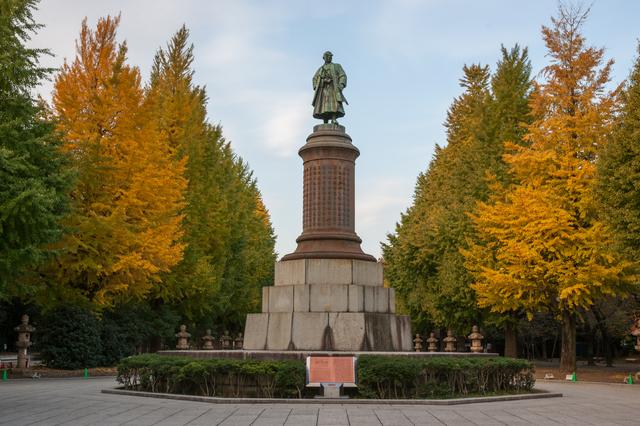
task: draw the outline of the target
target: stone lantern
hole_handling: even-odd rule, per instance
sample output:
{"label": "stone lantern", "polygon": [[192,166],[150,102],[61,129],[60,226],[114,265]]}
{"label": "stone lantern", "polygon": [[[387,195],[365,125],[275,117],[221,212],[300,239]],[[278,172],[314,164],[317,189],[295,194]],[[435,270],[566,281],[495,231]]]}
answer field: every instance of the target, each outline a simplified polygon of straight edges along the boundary
{"label": "stone lantern", "polygon": [[430,336],[427,340],[426,340],[428,344],[427,351],[430,352],[437,352],[438,350],[438,338],[435,337],[435,333],[431,331]]}
{"label": "stone lantern", "polygon": [[214,339],[214,338],[211,334],[211,330],[207,328],[205,336],[204,335],[201,339],[203,342],[203,349],[206,350],[210,350],[214,349],[213,343]]}
{"label": "stone lantern", "polygon": [[415,340],[414,338],[413,340],[414,344],[414,348],[415,352],[421,352],[422,350],[422,345],[423,341],[419,334],[416,334]]}
{"label": "stone lantern", "polygon": [[185,350],[189,349],[189,338],[192,336],[186,330],[186,324],[185,326],[184,324],[180,326],[180,331],[175,335],[177,338],[176,350]]}
{"label": "stone lantern", "polygon": [[17,363],[17,368],[23,369],[28,367],[28,348],[33,344],[30,340],[31,335],[35,330],[35,328],[29,324],[29,316],[25,314],[21,318],[21,324],[14,329],[18,334],[18,340],[16,343],[16,347],[18,348]]}
{"label": "stone lantern", "polygon": [[221,343],[221,348],[224,350],[232,349],[231,348],[232,339],[227,330],[226,329],[220,339]]}
{"label": "stone lantern", "polygon": [[453,335],[452,329],[448,329],[447,333],[447,337],[442,340],[445,344],[445,346],[444,351],[449,352],[456,352],[456,344],[457,340]]}
{"label": "stone lantern", "polygon": [[483,352],[482,340],[485,339],[483,335],[479,333],[478,327],[475,324],[472,328],[472,333],[467,337],[471,342],[470,350],[475,353],[479,353]]}
{"label": "stone lantern", "polygon": [[244,340],[242,331],[240,332],[234,340],[234,349],[238,349],[239,350],[243,349],[243,340]]}

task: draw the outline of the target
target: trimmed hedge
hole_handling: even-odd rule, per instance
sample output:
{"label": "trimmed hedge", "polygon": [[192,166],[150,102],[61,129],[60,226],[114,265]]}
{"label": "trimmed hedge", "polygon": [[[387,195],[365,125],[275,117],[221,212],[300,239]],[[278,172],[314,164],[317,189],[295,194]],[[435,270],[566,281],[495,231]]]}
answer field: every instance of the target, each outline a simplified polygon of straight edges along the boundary
{"label": "trimmed hedge", "polygon": [[198,360],[184,357],[162,356],[154,354],[148,354],[125,358],[119,363],[117,380],[124,385],[126,389],[135,389],[154,392],[190,394],[206,396],[284,398],[301,398],[305,388],[305,364],[301,361],[267,361],[220,359]]}
{"label": "trimmed hedge", "polygon": [[498,357],[435,357],[423,358],[361,355],[358,360],[358,386],[359,394],[366,398],[392,399],[397,398],[435,398],[465,396],[472,394],[481,394],[523,392],[531,391],[535,382],[533,364],[526,360]]}
{"label": "trimmed hedge", "polygon": [[[529,361],[509,358],[434,357],[422,358],[387,356],[361,355],[358,360],[358,397],[384,399],[440,398],[484,394],[524,392],[531,391],[535,382],[532,365]],[[190,358],[146,354],[123,359],[118,366],[118,380],[125,388],[153,392],[232,397],[302,398],[316,392],[305,392],[305,363],[301,361],[266,361],[223,359],[197,360]]]}

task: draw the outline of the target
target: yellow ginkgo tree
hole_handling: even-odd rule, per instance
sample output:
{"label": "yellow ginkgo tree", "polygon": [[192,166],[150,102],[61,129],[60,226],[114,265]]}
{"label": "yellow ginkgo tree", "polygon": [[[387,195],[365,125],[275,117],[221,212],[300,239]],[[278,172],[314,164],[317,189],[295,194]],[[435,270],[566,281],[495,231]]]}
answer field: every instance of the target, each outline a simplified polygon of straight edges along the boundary
{"label": "yellow ginkgo tree", "polygon": [[582,309],[588,309],[597,299],[607,295],[620,295],[627,291],[629,265],[610,252],[612,234],[598,218],[593,197],[596,163],[599,151],[610,133],[614,94],[605,92],[604,87],[608,81],[612,61],[603,64],[604,49],[588,48],[579,30],[589,12],[561,7],[551,27],[543,27],[542,32],[551,62],[543,71],[544,81],[535,85],[530,103],[535,120],[528,126],[524,146],[506,143],[507,153],[504,157],[515,183],[505,187],[495,184],[493,197],[487,203],[479,203],[473,218],[476,235],[465,254],[467,268],[472,272],[479,305],[500,313],[522,312],[531,317],[534,313],[546,311],[556,313],[562,322],[561,370],[570,372],[575,370],[575,342],[576,314]]}
{"label": "yellow ginkgo tree", "polygon": [[71,194],[72,211],[64,224],[68,232],[56,247],[57,259],[44,271],[52,285],[45,297],[67,302],[73,298],[99,308],[110,305],[119,297],[144,297],[161,278],[161,274],[168,271],[182,259],[184,246],[180,241],[184,187],[184,160],[175,160],[173,151],[152,124],[150,111],[145,104],[139,69],[126,64],[126,45],[115,42],[119,18],[108,17],[100,19],[95,30],[89,29],[85,19],[77,45],[77,55],[71,63],[65,63],[56,79],[53,97],[53,108],[64,143],[63,148],[68,154],[78,177]]}

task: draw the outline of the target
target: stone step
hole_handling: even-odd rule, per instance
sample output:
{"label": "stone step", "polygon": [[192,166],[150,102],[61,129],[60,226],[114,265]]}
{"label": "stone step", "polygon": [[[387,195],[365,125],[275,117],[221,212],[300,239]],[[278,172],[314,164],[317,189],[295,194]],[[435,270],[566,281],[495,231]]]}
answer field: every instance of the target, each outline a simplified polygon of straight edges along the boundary
{"label": "stone step", "polygon": [[383,313],[396,313],[395,290],[390,288],[375,286],[340,284],[322,284],[302,285],[287,285],[263,287],[262,313],[303,312],[360,312]]}
{"label": "stone step", "polygon": [[390,314],[355,312],[330,313],[318,312],[305,312],[249,314],[246,319],[244,350],[320,350],[349,351],[410,351],[412,347],[410,321],[409,316]]}
{"label": "stone step", "polygon": [[372,286],[383,286],[383,265],[379,262],[373,262],[351,259],[298,259],[275,262],[275,286],[294,285],[333,284]]}

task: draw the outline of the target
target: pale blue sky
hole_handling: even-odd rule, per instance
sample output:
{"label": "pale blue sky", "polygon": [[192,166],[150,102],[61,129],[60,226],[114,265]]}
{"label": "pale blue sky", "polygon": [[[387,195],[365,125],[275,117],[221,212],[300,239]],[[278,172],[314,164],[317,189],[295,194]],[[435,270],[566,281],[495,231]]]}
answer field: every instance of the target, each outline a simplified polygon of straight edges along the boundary
{"label": "pale blue sky", "polygon": [[[72,58],[81,21],[86,15],[92,27],[100,16],[122,13],[119,38],[128,42],[130,63],[139,65],[146,79],[154,53],[184,22],[191,31],[191,40],[195,46],[195,82],[206,86],[209,97],[208,115],[211,122],[221,123],[235,151],[252,166],[278,237],[276,248],[280,256],[295,250],[295,239],[302,230],[302,165],[297,153],[316,121],[311,118],[311,77],[322,61],[322,53],[329,49],[348,74],[346,117],[341,120],[361,152],[356,168],[356,230],[363,239],[363,249],[378,258],[381,242],[411,202],[416,176],[427,168],[436,143],[445,144],[444,122],[449,104],[461,91],[458,83],[463,65],[478,62],[495,67],[501,43],[508,47],[516,43],[528,47],[535,74],[548,62],[539,30],[557,10],[556,0],[520,1],[492,0],[427,1],[411,0],[385,1],[275,1],[215,0],[211,1],[128,0],[42,0],[36,19],[47,26],[32,40],[34,45],[51,48],[56,57],[45,61],[47,65],[59,66],[65,58]],[[584,29],[589,45],[606,47],[607,57],[615,59],[613,82],[620,82],[628,73],[636,54],[636,42],[640,34],[640,1],[630,0],[596,0]],[[48,99],[52,87],[50,83],[42,85],[41,92]]]}

